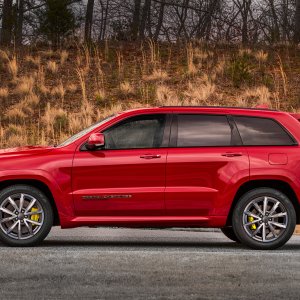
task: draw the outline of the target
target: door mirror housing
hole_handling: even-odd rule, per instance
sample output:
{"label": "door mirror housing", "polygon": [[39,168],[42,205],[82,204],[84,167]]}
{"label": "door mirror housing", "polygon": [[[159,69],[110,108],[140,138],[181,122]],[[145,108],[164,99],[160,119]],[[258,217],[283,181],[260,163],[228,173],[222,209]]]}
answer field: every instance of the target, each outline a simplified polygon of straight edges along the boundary
{"label": "door mirror housing", "polygon": [[98,148],[103,147],[105,144],[105,137],[103,133],[94,133],[89,136],[88,141],[86,145],[87,149],[90,150],[94,150]]}

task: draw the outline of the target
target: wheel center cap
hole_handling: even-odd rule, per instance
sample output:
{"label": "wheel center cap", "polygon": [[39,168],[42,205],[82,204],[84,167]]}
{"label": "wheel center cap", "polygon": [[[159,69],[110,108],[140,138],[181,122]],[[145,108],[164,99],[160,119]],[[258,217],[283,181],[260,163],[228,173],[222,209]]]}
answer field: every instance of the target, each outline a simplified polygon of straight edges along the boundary
{"label": "wheel center cap", "polygon": [[18,216],[19,221],[20,220],[23,220],[24,218],[24,214],[22,213],[21,212]]}
{"label": "wheel center cap", "polygon": [[261,219],[263,219],[263,222],[267,223],[269,221],[269,217],[267,216],[265,216]]}

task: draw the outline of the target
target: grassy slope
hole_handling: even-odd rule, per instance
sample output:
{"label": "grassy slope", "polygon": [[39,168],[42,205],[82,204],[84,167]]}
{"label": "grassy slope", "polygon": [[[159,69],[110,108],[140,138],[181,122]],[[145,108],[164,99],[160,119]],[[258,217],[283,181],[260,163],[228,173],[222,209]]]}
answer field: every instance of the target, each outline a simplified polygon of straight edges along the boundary
{"label": "grassy slope", "polygon": [[2,49],[0,53],[0,99],[2,106],[0,114],[1,119],[0,142],[1,147],[29,144],[44,144],[57,142],[104,116],[126,108],[163,104],[255,106],[261,103],[274,108],[294,111],[298,109],[300,82],[300,50],[292,46],[284,46],[261,49],[243,49],[238,46],[221,45],[207,46],[202,44],[184,45],[174,45],[146,43],[141,44],[116,44],[109,42],[102,47],[89,49],[84,47],[72,48],[56,51],[34,48],[26,48],[16,51],[12,49]]}

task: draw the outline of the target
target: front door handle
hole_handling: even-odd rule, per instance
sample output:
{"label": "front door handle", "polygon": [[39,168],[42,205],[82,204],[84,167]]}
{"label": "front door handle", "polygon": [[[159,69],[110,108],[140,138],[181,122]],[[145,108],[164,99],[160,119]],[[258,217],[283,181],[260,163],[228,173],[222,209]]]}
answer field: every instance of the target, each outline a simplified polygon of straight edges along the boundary
{"label": "front door handle", "polygon": [[230,152],[222,154],[222,156],[229,157],[238,157],[242,156],[242,153],[231,153]]}
{"label": "front door handle", "polygon": [[151,154],[148,154],[140,156],[140,158],[145,159],[156,159],[161,158],[161,155],[157,154],[155,155]]}

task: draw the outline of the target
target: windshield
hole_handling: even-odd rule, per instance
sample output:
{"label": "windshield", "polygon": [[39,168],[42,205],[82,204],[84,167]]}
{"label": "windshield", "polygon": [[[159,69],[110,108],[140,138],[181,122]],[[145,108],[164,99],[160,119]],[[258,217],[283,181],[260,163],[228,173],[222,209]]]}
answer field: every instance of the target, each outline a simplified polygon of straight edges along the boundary
{"label": "windshield", "polygon": [[72,136],[65,141],[59,145],[57,146],[60,147],[68,145],[74,141],[80,138],[86,134],[90,132],[99,126],[103,124],[116,116],[117,115],[112,115],[96,123],[81,131]]}

